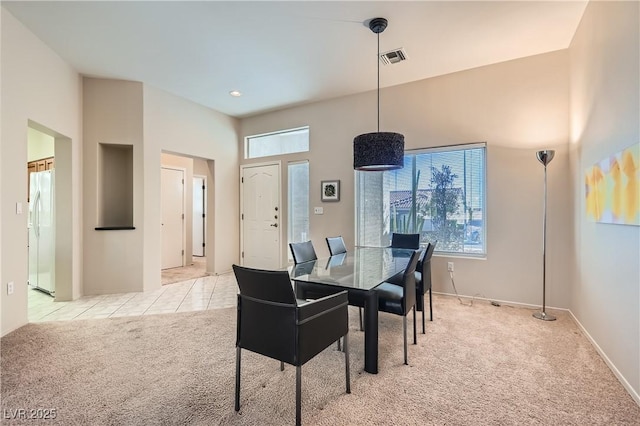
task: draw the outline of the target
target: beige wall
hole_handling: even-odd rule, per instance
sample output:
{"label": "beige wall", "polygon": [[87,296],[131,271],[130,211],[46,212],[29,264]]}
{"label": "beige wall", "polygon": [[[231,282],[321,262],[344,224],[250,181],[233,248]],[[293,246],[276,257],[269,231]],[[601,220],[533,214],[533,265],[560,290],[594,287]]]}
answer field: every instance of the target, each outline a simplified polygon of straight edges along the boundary
{"label": "beige wall", "polygon": [[[62,197],[56,195],[56,211],[68,213],[57,215],[67,221],[64,235],[58,235],[56,241],[56,258],[65,257],[65,282],[56,282],[56,286],[64,288],[67,295],[76,297],[80,294],[81,256],[81,235],[82,211],[80,203],[80,195],[82,187],[81,170],[81,80],[77,73],[4,9],[0,7],[1,21],[1,49],[2,53],[1,70],[1,101],[2,105],[0,172],[2,207],[0,226],[1,237],[0,294],[2,335],[25,324],[27,320],[27,200],[27,178],[26,174],[28,127],[30,122],[39,123],[44,128],[48,128],[57,139],[68,141],[64,150],[65,175],[61,181],[69,183]],[[15,292],[11,296],[6,294],[6,284],[9,280],[15,282]],[[16,202],[22,203],[24,213],[16,214]],[[63,209],[59,209],[58,203],[66,203]]]}
{"label": "beige wall", "polygon": [[571,249],[577,253],[576,276],[572,291],[571,310],[593,340],[609,364],[639,404],[640,401],[640,227],[594,223],[586,218],[584,200],[584,171],[593,164],[640,141],[640,56],[639,28],[640,22],[639,2],[590,2],[570,47],[572,175],[577,190],[574,194],[575,210],[574,214],[575,238]]}
{"label": "beige wall", "polygon": [[[84,212],[84,274],[83,278],[84,294],[88,295],[138,291],[143,291],[143,281],[141,261],[143,250],[144,212],[145,206],[143,202],[143,169],[148,166],[144,163],[143,128],[143,114],[142,83],[116,80],[89,78],[85,77],[83,87],[84,188],[83,198]],[[99,167],[99,147],[100,143],[133,146],[133,224],[134,230],[111,230],[101,231],[94,228],[107,224],[100,223],[101,196],[99,191],[103,183],[99,181],[101,174]]]}
{"label": "beige wall", "polygon": [[[571,226],[571,191],[568,154],[568,51],[558,51],[384,89],[381,93],[381,131],[399,131],[405,135],[405,149],[487,141],[487,259],[434,257],[434,291],[453,293],[446,267],[446,261],[455,261],[456,285],[459,293],[528,304],[542,304],[542,219],[543,169],[534,156],[537,149],[554,148],[558,153],[549,168],[549,196],[547,305],[567,308],[569,304]],[[352,142],[355,135],[376,130],[375,91],[242,119],[242,136],[310,125],[310,152],[283,156],[283,212],[286,208],[287,161],[310,159],[310,206],[324,206],[324,215],[310,215],[310,234],[319,256],[328,255],[324,237],[342,234],[349,248],[354,245],[354,172],[352,166]],[[341,201],[337,203],[319,203],[320,180],[341,179]],[[283,259],[287,245],[283,244]]]}

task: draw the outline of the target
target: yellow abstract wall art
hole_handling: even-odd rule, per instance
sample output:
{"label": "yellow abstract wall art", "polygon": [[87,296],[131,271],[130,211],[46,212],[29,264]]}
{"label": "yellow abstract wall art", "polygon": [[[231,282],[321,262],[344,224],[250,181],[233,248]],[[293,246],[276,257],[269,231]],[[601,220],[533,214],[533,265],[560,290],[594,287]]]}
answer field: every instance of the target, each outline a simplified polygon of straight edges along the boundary
{"label": "yellow abstract wall art", "polygon": [[601,161],[589,168],[585,174],[585,196],[586,212],[589,219],[604,223],[623,224],[640,226],[640,144],[636,144]]}

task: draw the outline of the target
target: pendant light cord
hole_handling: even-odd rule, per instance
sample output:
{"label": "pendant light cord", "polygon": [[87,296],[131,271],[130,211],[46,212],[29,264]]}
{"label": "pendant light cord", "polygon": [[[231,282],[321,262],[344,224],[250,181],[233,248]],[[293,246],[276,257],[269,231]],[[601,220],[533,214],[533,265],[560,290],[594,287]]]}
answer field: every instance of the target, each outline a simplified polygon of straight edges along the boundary
{"label": "pendant light cord", "polygon": [[380,56],[380,44],[379,40],[380,34],[378,31],[377,36],[377,44],[378,42],[377,51],[377,128],[378,134],[380,131]]}

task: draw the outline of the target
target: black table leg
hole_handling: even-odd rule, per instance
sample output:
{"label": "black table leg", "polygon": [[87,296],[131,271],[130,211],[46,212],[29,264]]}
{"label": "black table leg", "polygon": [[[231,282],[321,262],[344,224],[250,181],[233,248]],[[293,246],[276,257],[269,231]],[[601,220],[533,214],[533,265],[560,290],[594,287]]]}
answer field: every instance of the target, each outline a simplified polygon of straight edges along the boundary
{"label": "black table leg", "polygon": [[365,293],[364,314],[364,325],[365,365],[365,371],[369,373],[376,374],[378,373],[378,296],[376,290],[370,290]]}

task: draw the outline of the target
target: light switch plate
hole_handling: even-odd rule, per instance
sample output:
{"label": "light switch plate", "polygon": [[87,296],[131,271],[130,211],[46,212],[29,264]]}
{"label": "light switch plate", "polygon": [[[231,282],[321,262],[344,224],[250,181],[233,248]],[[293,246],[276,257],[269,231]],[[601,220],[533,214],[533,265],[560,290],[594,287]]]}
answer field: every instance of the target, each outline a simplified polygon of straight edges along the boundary
{"label": "light switch plate", "polygon": [[22,214],[23,210],[22,203],[20,202],[16,202],[16,214],[18,215]]}
{"label": "light switch plate", "polygon": [[323,207],[314,207],[314,214],[318,215],[322,215],[323,213]]}

